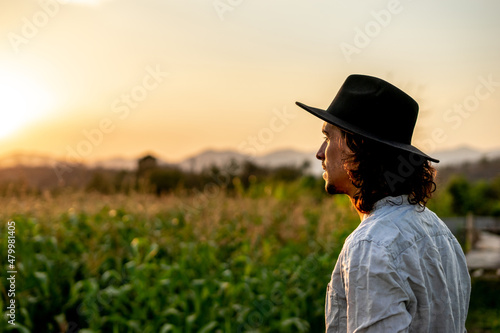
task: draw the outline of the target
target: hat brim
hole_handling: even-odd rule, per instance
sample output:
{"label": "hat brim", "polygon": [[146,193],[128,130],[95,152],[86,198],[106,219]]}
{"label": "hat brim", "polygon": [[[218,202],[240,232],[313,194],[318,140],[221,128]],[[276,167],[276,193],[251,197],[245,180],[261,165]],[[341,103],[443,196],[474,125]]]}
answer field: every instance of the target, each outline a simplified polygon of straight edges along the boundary
{"label": "hat brim", "polygon": [[380,139],[380,138],[364,130],[333,115],[319,108],[311,107],[299,102],[296,102],[296,106],[297,105],[312,114],[319,118],[344,130],[351,133],[360,135],[370,139],[390,146],[396,148],[413,153],[419,155],[432,162],[439,163],[439,160],[436,159],[429,156],[414,146],[412,145],[394,141]]}

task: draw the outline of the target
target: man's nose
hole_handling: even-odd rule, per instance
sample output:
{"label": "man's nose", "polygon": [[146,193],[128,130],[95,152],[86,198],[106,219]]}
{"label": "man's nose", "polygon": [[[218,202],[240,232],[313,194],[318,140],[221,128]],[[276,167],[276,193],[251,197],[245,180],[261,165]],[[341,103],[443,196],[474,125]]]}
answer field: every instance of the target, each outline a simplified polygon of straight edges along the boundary
{"label": "man's nose", "polygon": [[323,143],[319,149],[316,154],[316,158],[323,161],[325,159],[325,155],[324,153],[326,142],[323,142]]}

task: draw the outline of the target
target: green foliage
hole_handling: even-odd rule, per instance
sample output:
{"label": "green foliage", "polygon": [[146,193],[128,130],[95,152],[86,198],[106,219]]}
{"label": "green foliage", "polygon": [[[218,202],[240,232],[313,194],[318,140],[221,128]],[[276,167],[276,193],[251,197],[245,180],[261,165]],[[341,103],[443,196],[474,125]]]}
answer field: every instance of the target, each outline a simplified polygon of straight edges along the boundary
{"label": "green foliage", "polygon": [[[500,176],[491,182],[480,180],[472,183],[465,179],[465,177],[460,175],[456,175],[449,180],[445,187],[445,192],[443,196],[448,195],[451,200],[449,202],[451,215],[465,216],[467,213],[471,212],[476,215],[495,216],[500,216]],[[440,198],[440,193],[438,193],[438,198]]]}
{"label": "green foliage", "polygon": [[467,180],[464,177],[458,176],[452,179],[451,179],[447,186],[447,190],[450,194],[452,198],[451,207],[453,212],[454,212],[458,215],[466,215],[472,208],[471,187]]}
{"label": "green foliage", "polygon": [[475,328],[473,330],[469,329],[469,332],[500,332],[500,285],[497,278],[490,279],[488,278],[475,278],[473,277],[471,282],[473,291],[469,306],[469,314],[467,320],[467,326]]}
{"label": "green foliage", "polygon": [[[325,288],[344,240],[360,222],[346,196],[331,197],[322,190],[324,183],[320,177],[276,177],[256,172],[245,175],[214,168],[201,174],[184,177],[172,170],[166,174],[151,172],[167,190],[163,196],[140,193],[120,194],[116,182],[111,182],[115,195],[108,196],[91,193],[63,193],[53,197],[49,193],[0,198],[0,220],[16,220],[16,264],[18,272],[16,283],[16,330],[24,332],[211,332],[316,332],[324,330],[324,300]],[[451,179],[449,185],[440,189],[428,206],[441,216],[458,215],[469,212],[499,215],[500,176],[496,181],[471,183],[462,178]],[[496,288],[475,282],[470,307],[469,332],[475,332],[474,328],[498,328],[498,307]],[[7,281],[3,278],[0,287],[0,308],[6,309]],[[8,331],[11,327],[2,316],[0,320],[0,331]],[[0,255],[5,259],[7,246],[2,238],[0,246]],[[95,178],[94,186],[107,186],[105,179]],[[6,234],[6,223],[1,223],[0,230],[2,237]],[[128,178],[124,172],[117,180]]]}
{"label": "green foliage", "polygon": [[[16,208],[7,212],[16,222],[16,257],[18,270],[16,290],[17,312],[16,318],[17,328],[25,327],[27,331],[46,332],[64,331],[101,332],[305,332],[324,330],[324,292],[344,238],[357,225],[357,218],[343,200],[332,202],[338,207],[328,215],[323,212],[333,203],[310,200],[294,194],[287,197],[284,193],[298,191],[299,181],[295,189],[284,186],[269,189],[269,194],[252,199],[245,192],[244,197],[235,198],[222,192],[208,201],[198,201],[196,209],[185,211],[181,203],[191,199],[171,197],[164,198],[131,196],[127,204],[109,203],[118,197],[86,196],[71,199],[73,208],[67,209],[65,197],[49,199],[53,206],[42,209],[48,203],[42,198],[34,199],[30,204],[41,208],[26,213]],[[4,310],[6,305],[6,281],[2,279],[0,305]],[[326,233],[320,231],[334,221],[340,230]],[[0,321],[0,332],[10,328],[4,317]],[[6,258],[6,247],[2,241],[0,255]],[[7,231],[4,223],[0,228],[2,236]]]}
{"label": "green foliage", "polygon": [[151,183],[155,186],[155,190],[157,194],[160,194],[166,192],[172,191],[180,186],[185,182],[185,177],[184,173],[180,170],[176,168],[168,168],[170,169],[164,168],[166,169],[159,169],[152,171],[149,179]]}
{"label": "green foliage", "polygon": [[173,167],[158,168],[151,171],[148,177],[148,180],[155,190],[157,194],[173,193],[184,190],[192,190],[203,191],[206,187],[217,186],[234,193],[241,194],[246,191],[254,192],[259,191],[266,187],[275,186],[279,183],[290,183],[302,178],[312,176],[304,176],[304,172],[308,166],[307,163],[300,167],[288,166],[283,166],[274,168],[262,167],[250,161],[244,161],[239,165],[233,161],[227,166],[223,168],[212,166],[198,173],[182,171],[183,170]]}
{"label": "green foliage", "polygon": [[93,191],[91,190],[97,191],[101,193],[110,194],[115,192],[115,190],[114,186],[108,177],[106,177],[103,173],[99,171],[95,171],[93,174],[91,179],[87,185],[86,189],[89,191]]}

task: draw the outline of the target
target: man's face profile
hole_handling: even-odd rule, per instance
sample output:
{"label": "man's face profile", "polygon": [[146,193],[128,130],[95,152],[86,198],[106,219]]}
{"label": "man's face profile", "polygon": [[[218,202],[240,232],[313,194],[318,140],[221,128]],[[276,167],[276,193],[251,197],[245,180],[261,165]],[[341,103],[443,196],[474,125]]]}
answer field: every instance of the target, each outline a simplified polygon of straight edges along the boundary
{"label": "man's face profile", "polygon": [[323,177],[325,181],[325,188],[328,193],[333,194],[349,194],[352,192],[353,186],[345,169],[345,165],[344,160],[349,151],[341,135],[341,132],[339,128],[329,123],[325,122],[322,129],[325,138],[315,157],[322,161],[322,165],[324,170]]}

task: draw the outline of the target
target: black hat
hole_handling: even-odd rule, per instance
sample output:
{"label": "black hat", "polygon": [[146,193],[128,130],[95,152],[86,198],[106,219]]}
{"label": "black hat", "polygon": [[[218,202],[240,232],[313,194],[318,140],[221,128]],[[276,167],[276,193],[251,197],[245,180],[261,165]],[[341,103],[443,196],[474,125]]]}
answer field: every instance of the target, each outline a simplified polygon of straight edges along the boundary
{"label": "black hat", "polygon": [[419,109],[417,102],[403,91],[391,84],[381,79],[375,77],[355,74],[348,77],[338,92],[330,106],[325,110],[311,107],[296,101],[297,105],[323,120],[351,133],[360,135],[378,142],[419,155],[438,164],[439,160],[432,158],[410,144]]}

